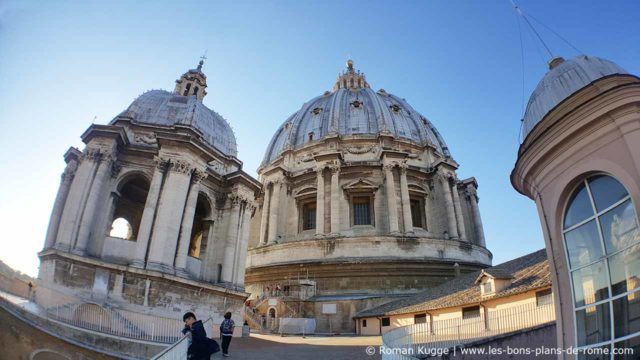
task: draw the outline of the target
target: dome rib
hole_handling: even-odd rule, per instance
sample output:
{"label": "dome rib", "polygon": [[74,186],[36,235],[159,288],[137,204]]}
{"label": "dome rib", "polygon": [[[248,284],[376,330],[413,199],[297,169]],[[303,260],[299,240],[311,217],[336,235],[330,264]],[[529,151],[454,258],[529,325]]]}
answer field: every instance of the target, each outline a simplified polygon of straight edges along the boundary
{"label": "dome rib", "polygon": [[[183,96],[163,90],[152,90],[144,93],[134,100],[128,108],[119,115],[131,117],[134,122],[165,126],[172,126],[177,124],[190,126],[201,132],[205,141],[210,145],[226,155],[237,157],[237,146],[235,135],[228,122],[216,112],[208,108],[194,96]],[[109,123],[114,124],[118,116]]]}
{"label": "dome rib", "polygon": [[433,125],[403,99],[383,91],[376,92],[367,87],[355,89],[339,88],[333,92],[316,97],[303,104],[302,108],[290,116],[278,129],[270,142],[263,160],[262,167],[276,160],[288,148],[298,148],[310,142],[308,133],[315,132],[312,141],[321,140],[334,131],[340,136],[363,135],[377,135],[388,132],[395,137],[410,140],[416,143],[425,145],[430,144],[446,156],[451,156],[444,141]]}

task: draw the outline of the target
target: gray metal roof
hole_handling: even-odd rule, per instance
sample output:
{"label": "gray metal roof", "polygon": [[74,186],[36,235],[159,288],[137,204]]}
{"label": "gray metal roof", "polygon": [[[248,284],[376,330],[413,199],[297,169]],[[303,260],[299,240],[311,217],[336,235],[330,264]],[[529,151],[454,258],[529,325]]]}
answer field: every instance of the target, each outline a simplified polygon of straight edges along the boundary
{"label": "gray metal roof", "polygon": [[523,139],[527,136],[535,126],[538,123],[543,119],[545,115],[557,105],[582,88],[603,77],[615,74],[628,74],[625,70],[616,64],[610,61],[596,57],[581,55],[565,61],[554,67],[543,77],[530,97],[524,116],[523,133]]}
{"label": "gray metal roof", "polygon": [[[183,96],[163,90],[151,90],[141,95],[120,115],[130,117],[136,122],[169,126],[178,124],[192,126],[202,133],[205,141],[226,155],[237,156],[237,149],[235,136],[228,122],[221,116],[214,111],[208,108],[194,96]],[[111,123],[115,123],[116,118]]]}
{"label": "gray metal roof", "polygon": [[[366,86],[362,88],[341,88],[312,99],[303,105],[302,108],[289,117],[277,130],[268,147],[263,161],[263,165],[270,163],[278,158],[281,153],[287,148],[298,148],[312,141],[321,140],[333,132],[342,136],[359,135],[375,135],[386,132],[396,137],[411,140],[420,144],[430,143],[447,156],[451,156],[443,139],[430,121],[412,108],[405,100],[382,90],[376,92]],[[313,139],[308,137],[313,131]]]}

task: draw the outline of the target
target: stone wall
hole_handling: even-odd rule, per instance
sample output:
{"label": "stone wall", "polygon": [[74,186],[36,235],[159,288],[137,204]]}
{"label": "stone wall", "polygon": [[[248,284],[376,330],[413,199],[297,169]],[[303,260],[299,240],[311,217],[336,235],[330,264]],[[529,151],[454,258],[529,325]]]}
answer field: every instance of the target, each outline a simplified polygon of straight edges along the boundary
{"label": "stone wall", "polygon": [[0,350],[1,348],[0,359],[31,360],[31,356],[40,353],[40,359],[71,360],[102,360],[148,358],[161,351],[165,347],[156,345],[134,342],[114,337],[102,336],[96,333],[86,332],[52,322],[27,312],[5,301],[0,299]]}
{"label": "stone wall", "polygon": [[201,318],[213,317],[214,322],[221,322],[225,312],[230,311],[236,319],[241,318],[245,294],[209,284],[205,285],[192,281],[185,281],[177,277],[161,276],[157,273],[139,269],[123,270],[106,265],[102,266],[60,256],[54,258],[46,258],[42,260],[36,303],[44,307],[77,303],[90,302],[137,312],[178,319],[187,311],[193,311]]}
{"label": "stone wall", "polygon": [[31,290],[29,287],[29,283],[21,279],[15,277],[7,276],[3,274],[0,274],[0,291],[4,291],[10,293],[26,298],[30,298],[35,290],[34,286]]}

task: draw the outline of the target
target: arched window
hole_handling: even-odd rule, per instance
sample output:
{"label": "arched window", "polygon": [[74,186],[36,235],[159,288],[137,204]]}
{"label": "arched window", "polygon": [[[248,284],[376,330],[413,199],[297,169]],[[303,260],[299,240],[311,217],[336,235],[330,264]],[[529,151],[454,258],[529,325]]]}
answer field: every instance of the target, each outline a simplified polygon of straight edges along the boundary
{"label": "arched window", "polygon": [[125,182],[120,188],[120,196],[116,201],[114,213],[109,236],[116,237],[128,240],[134,240],[136,239],[146,200],[149,189],[149,184],[146,179],[138,176]]}
{"label": "arched window", "polygon": [[196,86],[194,88],[193,95],[198,95],[199,88]]}
{"label": "arched window", "polygon": [[582,181],[570,197],[563,219],[563,234],[573,290],[577,342],[579,347],[636,347],[640,338],[640,237],[636,212],[630,197],[623,185],[612,177],[604,175],[594,175]]}
{"label": "arched window", "polygon": [[189,252],[189,256],[196,258],[201,258],[206,253],[208,232],[208,223],[206,220],[210,214],[210,208],[207,199],[201,194],[199,194],[196,207],[190,240]]}
{"label": "arched window", "polygon": [[183,96],[185,96],[189,95],[189,91],[191,87],[191,83],[187,83],[185,89],[184,94],[183,92]]}
{"label": "arched window", "polygon": [[128,240],[133,238],[133,228],[129,222],[125,218],[119,217],[113,221],[111,229],[109,236],[116,237],[124,239],[128,239]]}

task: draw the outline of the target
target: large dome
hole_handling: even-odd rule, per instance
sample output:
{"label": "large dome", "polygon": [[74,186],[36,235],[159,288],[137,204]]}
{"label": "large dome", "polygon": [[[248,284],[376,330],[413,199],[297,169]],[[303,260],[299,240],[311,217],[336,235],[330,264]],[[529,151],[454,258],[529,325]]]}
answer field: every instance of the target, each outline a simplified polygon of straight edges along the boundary
{"label": "large dome", "polygon": [[563,58],[555,58],[550,63],[551,70],[543,77],[530,97],[524,116],[523,133],[523,137],[526,137],[531,131],[544,117],[550,110],[576,92],[595,81],[604,77],[616,74],[628,74],[625,70],[613,62],[603,59],[591,56],[582,55],[565,61]]}
{"label": "large dome", "polygon": [[364,79],[364,74],[354,71],[351,62],[347,71],[340,76],[333,91],[314,98],[307,102],[278,128],[268,147],[262,165],[274,162],[285,149],[298,148],[308,143],[323,139],[328,135],[336,134],[341,136],[364,135],[378,136],[380,134],[387,134],[424,145],[431,144],[440,152],[449,158],[450,153],[443,139],[430,121],[411,107],[405,100],[382,89],[376,92],[371,89]]}
{"label": "large dome", "polygon": [[194,95],[185,96],[163,90],[151,90],[139,96],[120,116],[126,116],[137,122],[164,126],[181,125],[191,126],[201,132],[205,141],[226,155],[237,156],[237,149],[235,136],[230,126],[225,119],[214,111],[208,108]]}

